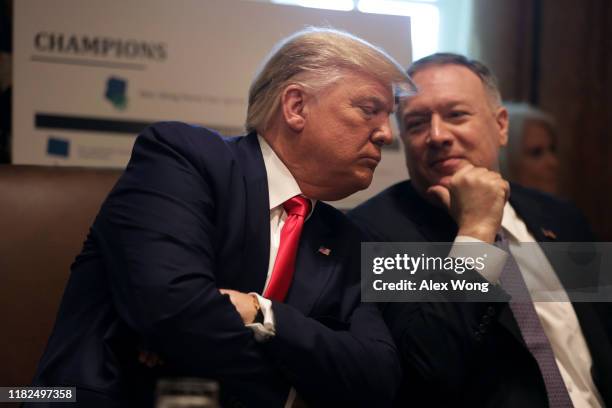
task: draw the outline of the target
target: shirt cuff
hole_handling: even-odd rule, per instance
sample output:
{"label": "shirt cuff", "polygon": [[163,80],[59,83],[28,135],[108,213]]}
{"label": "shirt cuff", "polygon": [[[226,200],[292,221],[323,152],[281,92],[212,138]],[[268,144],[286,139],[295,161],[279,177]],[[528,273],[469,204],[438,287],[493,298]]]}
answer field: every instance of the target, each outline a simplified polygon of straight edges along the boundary
{"label": "shirt cuff", "polygon": [[248,294],[256,296],[263,316],[263,323],[253,323],[245,325],[253,331],[256,342],[266,342],[275,336],[275,325],[274,316],[272,308],[272,301],[261,296],[253,291]]}
{"label": "shirt cuff", "polygon": [[295,388],[292,387],[290,390],[287,400],[285,403],[284,408],[292,408],[296,398],[296,392]]}
{"label": "shirt cuff", "polygon": [[484,267],[480,268],[476,262],[474,269],[490,282],[494,284],[498,283],[505,264],[507,259],[508,255],[505,251],[493,245],[469,236],[460,236],[456,237],[450,252],[448,256],[455,258],[481,258]]}

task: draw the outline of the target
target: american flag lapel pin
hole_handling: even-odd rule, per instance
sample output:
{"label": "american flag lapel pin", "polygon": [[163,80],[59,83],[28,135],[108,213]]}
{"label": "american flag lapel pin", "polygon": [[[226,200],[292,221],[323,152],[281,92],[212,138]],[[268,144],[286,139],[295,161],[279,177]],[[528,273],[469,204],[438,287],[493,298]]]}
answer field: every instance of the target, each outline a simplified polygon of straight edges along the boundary
{"label": "american flag lapel pin", "polygon": [[321,246],[320,248],[319,246],[318,252],[326,256],[329,256],[331,253],[331,249],[323,246]]}
{"label": "american flag lapel pin", "polygon": [[551,230],[545,228],[541,228],[541,230],[544,236],[552,240],[556,240],[557,239],[557,235]]}

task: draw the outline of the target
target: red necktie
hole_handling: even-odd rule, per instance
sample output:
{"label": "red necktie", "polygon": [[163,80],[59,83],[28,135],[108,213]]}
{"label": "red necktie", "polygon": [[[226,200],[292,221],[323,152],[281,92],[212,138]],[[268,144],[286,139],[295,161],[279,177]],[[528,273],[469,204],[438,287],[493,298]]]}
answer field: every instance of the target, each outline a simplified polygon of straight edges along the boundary
{"label": "red necktie", "polygon": [[287,213],[287,217],[281,230],[280,243],[271,278],[267,288],[264,293],[264,297],[276,301],[283,302],[287,294],[291,283],[295,267],[295,261],[300,237],[303,227],[305,219],[309,212],[311,204],[309,200],[301,196],[295,196],[283,203],[283,207]]}

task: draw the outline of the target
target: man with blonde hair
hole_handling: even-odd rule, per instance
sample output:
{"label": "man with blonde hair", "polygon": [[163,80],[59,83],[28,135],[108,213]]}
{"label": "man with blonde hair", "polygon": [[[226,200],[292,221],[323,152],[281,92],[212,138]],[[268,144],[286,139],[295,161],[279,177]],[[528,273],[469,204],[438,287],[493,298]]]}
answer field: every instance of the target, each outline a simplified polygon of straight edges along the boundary
{"label": "man with blonde hair", "polygon": [[[359,233],[343,214],[319,200],[337,200],[368,186],[381,156],[381,147],[392,140],[389,119],[398,91],[410,89],[410,80],[401,67],[382,50],[350,34],[331,29],[309,28],[284,39],[272,53],[251,85],[247,117],[248,136],[225,138],[207,129],[174,122],[154,124],[138,136],[128,167],[103,205],[81,253],[74,264],[54,330],[36,373],[35,385],[77,385],[77,400],[87,406],[142,406],[151,402],[155,380],[162,376],[198,376],[219,381],[223,406],[283,406],[296,396],[313,405],[385,406],[393,397],[401,375],[395,347],[376,307],[360,303],[359,266]],[[162,362],[150,368],[136,361],[142,350]]]}

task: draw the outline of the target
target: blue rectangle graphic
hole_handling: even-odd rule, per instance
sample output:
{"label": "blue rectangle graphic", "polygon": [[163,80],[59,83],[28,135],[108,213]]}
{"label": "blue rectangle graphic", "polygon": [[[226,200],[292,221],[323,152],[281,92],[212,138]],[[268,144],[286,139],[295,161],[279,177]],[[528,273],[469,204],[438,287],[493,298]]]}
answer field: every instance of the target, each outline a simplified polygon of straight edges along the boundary
{"label": "blue rectangle graphic", "polygon": [[47,154],[56,156],[67,157],[69,156],[70,146],[70,141],[62,139],[52,137],[48,139],[47,148]]}

